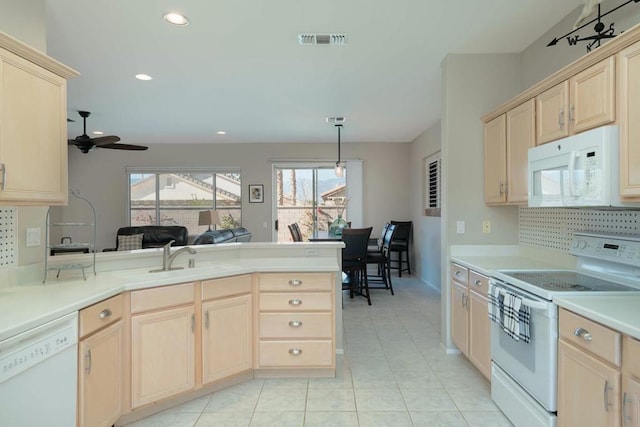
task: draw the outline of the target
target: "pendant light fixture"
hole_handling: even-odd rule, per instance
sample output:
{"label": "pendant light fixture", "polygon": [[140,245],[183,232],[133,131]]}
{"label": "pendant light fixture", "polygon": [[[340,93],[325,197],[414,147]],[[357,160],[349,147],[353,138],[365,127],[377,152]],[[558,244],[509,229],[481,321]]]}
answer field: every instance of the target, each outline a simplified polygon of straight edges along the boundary
{"label": "pendant light fixture", "polygon": [[335,124],[335,125],[338,129],[338,157],[337,161],[335,165],[335,175],[338,177],[343,177],[344,175],[344,166],[341,161],[341,130],[342,124]]}

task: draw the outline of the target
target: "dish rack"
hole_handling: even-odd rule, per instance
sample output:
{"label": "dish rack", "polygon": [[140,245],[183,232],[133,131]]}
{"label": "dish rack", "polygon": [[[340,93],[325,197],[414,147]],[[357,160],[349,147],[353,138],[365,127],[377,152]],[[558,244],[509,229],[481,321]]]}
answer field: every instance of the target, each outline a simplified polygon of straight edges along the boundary
{"label": "dish rack", "polygon": [[[88,218],[88,221],[74,222],[51,222],[51,208],[47,210],[45,240],[46,238],[45,251],[45,263],[43,283],[45,284],[49,271],[57,271],[56,278],[58,278],[62,270],[82,270],[83,279],[86,280],[85,269],[91,269],[96,275],[95,262],[96,253],[95,249],[96,243],[96,211],[92,203],[87,199],[81,196],[78,190],[72,190],[71,193],[74,197],[86,203],[92,212],[92,218]],[[62,241],[58,244],[52,244],[50,241],[50,230],[55,227],[87,227],[91,228],[92,241],[73,243],[69,237],[63,237]],[[90,253],[91,255],[86,262],[61,263],[57,263],[53,266],[49,266],[49,257],[56,252],[65,252]]]}

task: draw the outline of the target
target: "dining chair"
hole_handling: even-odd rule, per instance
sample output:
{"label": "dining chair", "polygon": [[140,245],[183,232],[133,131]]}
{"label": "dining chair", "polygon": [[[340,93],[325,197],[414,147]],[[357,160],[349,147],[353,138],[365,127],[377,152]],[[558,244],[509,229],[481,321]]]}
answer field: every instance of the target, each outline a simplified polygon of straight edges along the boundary
{"label": "dining chair", "polygon": [[297,223],[293,223],[288,225],[288,227],[292,237],[293,242],[300,242],[303,240],[302,237],[299,227]]}
{"label": "dining chair", "polygon": [[343,282],[342,290],[349,290],[350,299],[355,294],[361,295],[367,299],[368,305],[371,305],[367,274],[366,270],[367,266],[367,249],[372,227],[366,228],[350,228],[344,229],[341,237],[346,246],[342,250],[342,270],[348,277],[347,283]]}
{"label": "dining chair", "polygon": [[[411,259],[409,250],[412,231],[412,221],[390,221],[391,225],[396,225],[396,231],[394,237],[391,242],[390,248],[390,252],[398,254],[397,259],[391,259],[391,268],[398,271],[399,277],[402,277],[402,272],[406,270],[411,275],[410,257]],[[405,258],[403,261],[403,254],[405,254]],[[402,265],[406,263],[406,268]]]}
{"label": "dining chair", "polygon": [[369,250],[367,254],[367,265],[371,264],[376,265],[377,270],[377,274],[372,274],[367,272],[369,283],[380,283],[384,286],[369,286],[369,289],[386,289],[390,290],[392,295],[394,295],[391,279],[390,250],[391,243],[397,230],[397,226],[392,224],[386,224],[383,235],[382,236],[380,248],[375,250]]}

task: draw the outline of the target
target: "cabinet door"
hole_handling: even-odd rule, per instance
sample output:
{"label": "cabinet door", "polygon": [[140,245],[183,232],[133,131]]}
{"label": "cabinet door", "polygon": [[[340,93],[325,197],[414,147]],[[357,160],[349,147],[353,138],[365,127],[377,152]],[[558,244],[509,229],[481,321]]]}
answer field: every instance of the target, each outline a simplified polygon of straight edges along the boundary
{"label": "cabinet door", "polygon": [[230,298],[203,303],[203,328],[202,339],[203,383],[205,384],[227,376],[248,370],[252,368],[252,314],[251,294]]}
{"label": "cabinet door", "polygon": [[620,143],[620,193],[622,197],[640,197],[640,120],[637,119],[640,115],[640,42],[639,42],[621,51],[618,55],[618,77],[619,109]]}
{"label": "cabinet door", "polygon": [[467,287],[454,281],[451,284],[451,331],[453,343],[466,355],[468,354],[468,310],[467,312],[468,296]]}
{"label": "cabinet door", "polygon": [[121,320],[105,329],[79,342],[78,403],[78,427],[105,427],[110,426],[120,417],[123,408],[122,401],[123,382],[122,378],[123,366],[123,325]]}
{"label": "cabinet door", "polygon": [[620,426],[620,375],[617,370],[567,343],[560,339],[558,350],[558,427],[593,426]]}
{"label": "cabinet door", "polygon": [[14,201],[18,204],[67,204],[66,80],[36,65],[0,48],[0,50],[0,142],[0,164],[4,164],[4,171],[0,176],[3,181],[0,187],[0,201]]}
{"label": "cabinet door", "polygon": [[564,137],[569,135],[569,124],[567,107],[569,103],[568,95],[569,91],[569,82],[566,81],[542,93],[536,97],[536,140],[538,145]]}
{"label": "cabinet door", "polygon": [[573,133],[577,133],[613,122],[615,118],[615,58],[613,56],[570,78],[570,103],[569,118]]}
{"label": "cabinet door", "polygon": [[640,382],[633,377],[625,375],[623,378],[622,395],[622,420],[624,426],[635,427],[640,427]]}
{"label": "cabinet door", "polygon": [[528,149],[535,146],[535,100],[532,99],[507,112],[506,117],[507,141],[507,199],[509,203],[527,203],[528,199]]}
{"label": "cabinet door", "polygon": [[491,373],[490,338],[490,325],[488,315],[488,299],[475,292],[470,292],[468,301],[469,307],[469,358],[473,363],[487,379],[490,379]]}
{"label": "cabinet door", "polygon": [[195,311],[193,305],[156,312],[134,315],[131,320],[131,370],[132,404],[133,408],[165,398],[193,389],[195,384],[195,345]]}
{"label": "cabinet door", "polygon": [[485,204],[501,204],[506,202],[506,132],[506,123],[505,115],[502,115],[484,125],[484,154],[485,176]]}

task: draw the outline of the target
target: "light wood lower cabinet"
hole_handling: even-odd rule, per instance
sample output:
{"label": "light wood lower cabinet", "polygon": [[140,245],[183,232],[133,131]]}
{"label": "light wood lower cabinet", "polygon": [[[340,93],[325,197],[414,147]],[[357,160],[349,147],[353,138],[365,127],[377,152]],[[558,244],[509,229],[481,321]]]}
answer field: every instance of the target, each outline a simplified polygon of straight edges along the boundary
{"label": "light wood lower cabinet", "polygon": [[621,414],[624,427],[625,426],[632,427],[636,427],[640,426],[640,380],[628,375],[623,375],[622,394],[622,405]]}
{"label": "light wood lower cabinet", "polygon": [[259,301],[258,336],[256,362],[257,367],[266,369],[277,368],[335,368],[335,349],[334,334],[335,326],[333,309],[335,280],[332,273],[265,273],[259,275]]}
{"label": "light wood lower cabinet", "polygon": [[463,354],[468,355],[469,317],[467,307],[468,294],[466,286],[454,281],[451,284],[451,314],[452,318],[451,323],[451,337],[453,342]]}
{"label": "light wood lower cabinet", "polygon": [[252,347],[252,299],[250,294],[202,303],[204,321],[202,336],[203,342],[202,350],[203,376],[203,385],[234,374],[252,369]]}
{"label": "light wood lower cabinet", "polygon": [[[140,406],[173,396],[185,391],[192,390],[195,386],[195,322],[194,283],[131,292],[132,310],[137,306],[141,310],[151,310],[131,313],[131,387],[132,409]],[[190,295],[191,302],[186,305],[173,307],[174,301],[170,297],[182,296],[186,299]]]}
{"label": "light wood lower cabinet", "polygon": [[120,320],[105,329],[79,342],[78,421],[78,427],[109,427],[122,415],[123,406],[122,397],[123,383],[122,379],[123,365],[123,322]]}
{"label": "light wood lower cabinet", "polygon": [[490,323],[488,319],[488,301],[486,297],[473,291],[470,291],[468,300],[469,310],[469,343],[468,358],[486,378],[491,378],[490,332]]}

